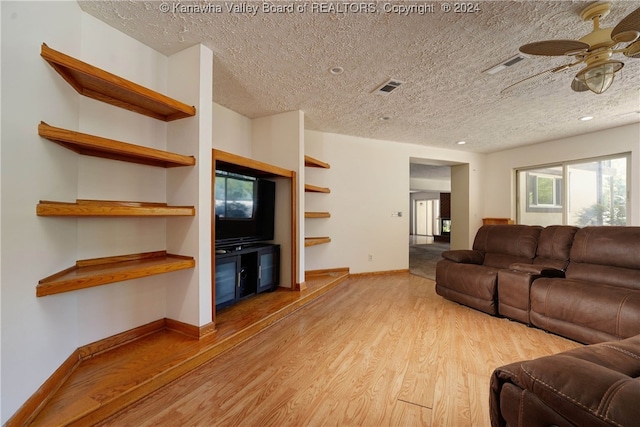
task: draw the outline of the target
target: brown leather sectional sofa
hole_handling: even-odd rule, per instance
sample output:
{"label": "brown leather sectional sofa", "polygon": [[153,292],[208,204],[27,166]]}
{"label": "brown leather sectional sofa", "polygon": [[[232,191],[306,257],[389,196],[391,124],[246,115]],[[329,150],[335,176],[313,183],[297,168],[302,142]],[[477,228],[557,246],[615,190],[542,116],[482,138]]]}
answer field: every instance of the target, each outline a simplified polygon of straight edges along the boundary
{"label": "brown leather sectional sofa", "polygon": [[491,378],[490,410],[492,426],[640,426],[640,227],[585,227],[557,226],[545,227],[517,225],[488,225],[480,227],[471,250],[457,250],[444,252],[436,268],[436,292],[446,298],[496,316],[502,316],[590,345],[559,354],[528,361],[519,362],[497,368]]}
{"label": "brown leather sectional sofa", "polygon": [[454,250],[444,252],[436,267],[436,292],[446,298],[493,315],[500,315],[587,344],[626,338],[640,334],[640,227],[592,227],[552,226],[546,227],[519,225],[484,225],[477,233],[471,250]]}

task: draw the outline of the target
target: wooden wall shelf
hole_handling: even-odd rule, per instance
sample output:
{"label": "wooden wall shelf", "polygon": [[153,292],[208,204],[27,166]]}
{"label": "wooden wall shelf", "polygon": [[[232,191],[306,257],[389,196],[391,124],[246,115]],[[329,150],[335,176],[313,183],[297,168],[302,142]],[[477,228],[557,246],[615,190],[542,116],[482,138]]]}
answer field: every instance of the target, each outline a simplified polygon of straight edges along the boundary
{"label": "wooden wall shelf", "polygon": [[330,218],[330,216],[331,216],[329,212],[305,212],[305,218]]}
{"label": "wooden wall shelf", "polygon": [[168,121],[194,116],[196,112],[195,107],[186,104],[86,63],[50,48],[43,43],[41,49],[41,56],[80,94],[115,106],[139,113],[159,120]]}
{"label": "wooden wall shelf", "polygon": [[124,201],[79,200],[74,203],[51,201],[41,201],[37,206],[36,212],[38,216],[63,216],[82,217],[86,216],[93,217],[121,217],[194,216],[196,209],[192,206],[169,206],[165,203],[130,202]]}
{"label": "wooden wall shelf", "polygon": [[314,158],[310,156],[305,155],[304,158],[306,167],[312,167],[329,169],[330,165],[327,163]]}
{"label": "wooden wall shelf", "polygon": [[39,135],[79,154],[109,159],[167,168],[174,167],[195,165],[196,161],[193,156],[188,156],[114,140],[55,127],[42,122],[38,126]]}
{"label": "wooden wall shelf", "polygon": [[305,184],[305,192],[309,192],[326,193],[330,193],[330,189],[325,187],[321,187],[309,184]]}
{"label": "wooden wall shelf", "polygon": [[169,254],[164,251],[153,252],[76,261],[76,265],[39,281],[35,294],[39,297],[97,286],[164,273],[195,267],[195,260],[191,257]]}
{"label": "wooden wall shelf", "polygon": [[212,152],[215,168],[219,168],[230,172],[265,178],[280,177],[293,178],[294,172],[277,166],[266,163],[219,150],[213,149]]}
{"label": "wooden wall shelf", "polygon": [[305,240],[305,247],[328,243],[332,240],[328,237],[306,237]]}

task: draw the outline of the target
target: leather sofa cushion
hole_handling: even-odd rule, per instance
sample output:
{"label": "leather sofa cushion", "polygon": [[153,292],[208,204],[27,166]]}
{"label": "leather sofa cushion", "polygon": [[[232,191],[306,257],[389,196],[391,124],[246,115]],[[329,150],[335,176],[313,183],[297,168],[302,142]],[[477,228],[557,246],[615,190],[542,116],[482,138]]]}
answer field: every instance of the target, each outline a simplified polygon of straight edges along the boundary
{"label": "leather sofa cushion", "polygon": [[539,278],[533,282],[530,292],[530,322],[540,328],[585,343],[591,343],[624,338],[640,334],[640,291],[576,280],[556,278]]}
{"label": "leather sofa cushion", "polygon": [[[571,260],[565,274],[568,279],[580,280],[597,284],[603,284],[636,290],[640,290],[640,269],[634,269],[610,266],[575,262]],[[637,256],[640,258],[640,251]]]}
{"label": "leather sofa cushion", "polygon": [[570,255],[571,262],[590,264],[594,264],[640,270],[640,227],[604,227],[586,227],[579,230],[575,235]]}
{"label": "leather sofa cushion", "polygon": [[445,259],[438,262],[436,266],[436,292],[441,296],[485,312],[492,315],[497,314],[497,308],[496,285],[498,270],[478,265],[458,263]]}
{"label": "leather sofa cushion", "polygon": [[576,233],[570,255],[571,259],[566,272],[567,278],[640,290],[640,227],[586,227],[581,229]]}
{"label": "leather sofa cushion", "polygon": [[525,263],[532,263],[535,256],[539,237],[542,227],[537,226],[515,225],[484,225],[478,231],[474,239],[473,250],[479,251],[485,254],[483,265],[495,268],[508,268],[510,264],[518,262]]}

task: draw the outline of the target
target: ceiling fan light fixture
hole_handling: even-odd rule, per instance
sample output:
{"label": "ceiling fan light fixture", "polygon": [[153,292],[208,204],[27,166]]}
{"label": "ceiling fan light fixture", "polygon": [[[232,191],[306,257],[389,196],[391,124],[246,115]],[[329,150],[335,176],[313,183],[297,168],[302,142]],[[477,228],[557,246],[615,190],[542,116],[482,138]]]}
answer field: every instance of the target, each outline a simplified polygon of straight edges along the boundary
{"label": "ceiling fan light fixture", "polygon": [[576,75],[576,79],[585,84],[588,88],[588,89],[597,94],[603,93],[610,87],[613,82],[616,72],[620,70],[624,65],[623,62],[612,60],[605,61],[590,65],[582,70]]}

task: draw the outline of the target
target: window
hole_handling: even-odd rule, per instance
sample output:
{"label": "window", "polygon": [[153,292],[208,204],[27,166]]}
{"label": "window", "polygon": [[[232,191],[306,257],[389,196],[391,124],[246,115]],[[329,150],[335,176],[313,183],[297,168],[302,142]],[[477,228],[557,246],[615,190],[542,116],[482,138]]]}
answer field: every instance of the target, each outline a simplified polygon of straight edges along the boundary
{"label": "window", "polygon": [[534,170],[525,172],[526,178],[527,212],[561,212],[562,208],[562,167],[554,167]]}
{"label": "window", "polygon": [[228,218],[251,219],[254,215],[254,204],[255,178],[221,171],[216,171],[215,186],[215,215],[222,218]]}
{"label": "window", "polygon": [[626,225],[628,189],[628,164],[631,157],[627,154],[604,158],[592,159],[534,168],[517,170],[517,207],[518,223],[544,226],[556,224],[568,224],[582,227],[592,225]]}

